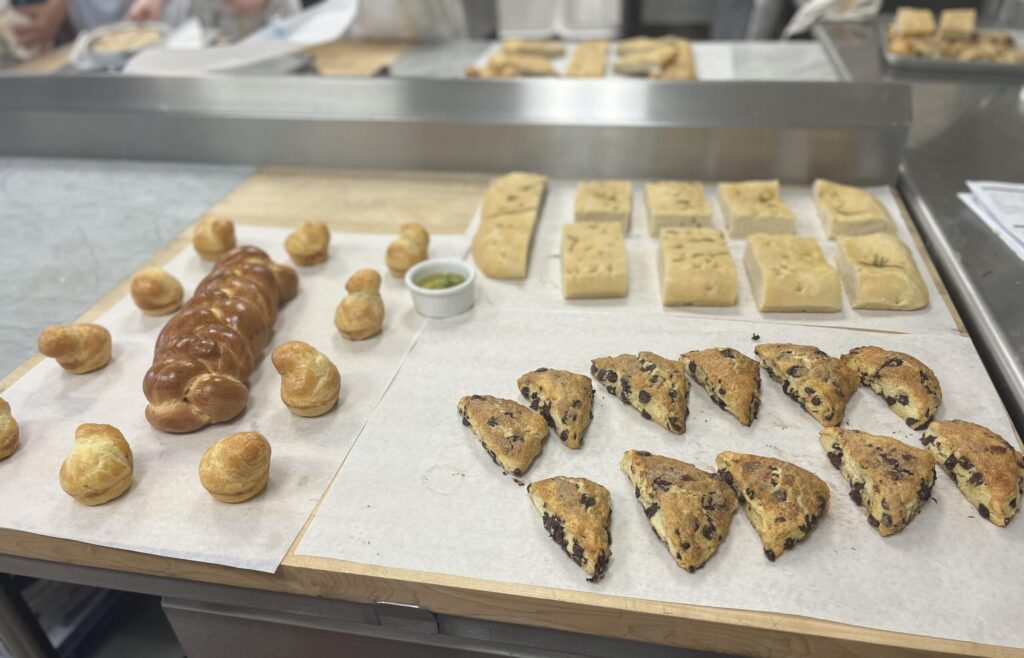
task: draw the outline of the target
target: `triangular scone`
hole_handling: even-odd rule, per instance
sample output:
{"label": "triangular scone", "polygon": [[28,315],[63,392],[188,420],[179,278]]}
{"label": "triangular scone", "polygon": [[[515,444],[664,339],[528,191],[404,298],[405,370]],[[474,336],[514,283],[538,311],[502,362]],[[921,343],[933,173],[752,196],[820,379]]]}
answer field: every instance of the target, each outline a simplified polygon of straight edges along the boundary
{"label": "triangular scone", "polygon": [[934,466],[930,455],[924,450],[910,446],[892,437],[874,435],[854,430],[826,428],[819,433],[820,442],[833,466],[839,470],[851,486],[850,499],[867,510],[869,523],[882,536],[890,536],[905,528],[915,517],[923,505],[930,497],[935,478]]}
{"label": "triangular scone", "polygon": [[908,426],[915,429],[922,429],[930,423],[936,412],[942,397],[941,387],[933,371],[919,360],[909,355],[872,346],[857,347],[842,357],[841,362],[858,375],[862,384],[868,386],[885,400],[894,413],[903,418]]}
{"label": "triangular scone", "polygon": [[765,456],[723,452],[717,455],[716,464],[723,480],[733,488],[749,520],[761,538],[765,555],[771,562],[806,537],[826,510],[830,496],[827,484],[812,473],[793,464]]}
{"label": "triangular scone", "polygon": [[679,360],[691,377],[702,386],[713,402],[736,417],[742,425],[749,426],[756,417],[759,408],[761,385],[758,362],[731,348],[712,348],[684,353]]}
{"label": "triangular scone", "polygon": [[506,473],[518,477],[525,473],[541,450],[547,434],[547,424],[542,417],[516,402],[491,396],[472,395],[461,398],[458,404],[458,411],[465,425],[471,428],[488,454]]}
{"label": "triangular scone", "polygon": [[588,479],[559,476],[532,483],[527,487],[531,500],[542,517],[545,528],[553,540],[560,545],[569,557],[586,572],[591,582],[596,582],[604,576],[611,556],[609,523],[611,511],[611,496],[606,488]]}
{"label": "triangular scone", "polygon": [[581,447],[584,433],[592,420],[593,388],[589,378],[569,371],[541,368],[522,376],[516,381],[521,394],[530,402],[530,408],[539,412],[553,429],[561,441],[569,448],[576,449]]}
{"label": "triangular scone", "polygon": [[788,395],[825,427],[837,426],[842,422],[847,402],[856,391],[859,383],[856,373],[845,367],[839,359],[833,358],[814,346],[777,343],[756,345],[755,351],[771,378],[782,385],[783,392]]}
{"label": "triangular scone", "polygon": [[657,536],[665,543],[678,566],[691,573],[705,564],[728,534],[730,523],[739,503],[732,489],[717,476],[706,472],[688,463],[641,451],[629,450],[624,455],[619,465],[634,485],[634,492]]}
{"label": "triangular scone", "polygon": [[1005,526],[1018,510],[1024,485],[1024,456],[999,435],[979,425],[965,421],[953,420],[931,423],[920,440],[925,447],[956,482],[963,495],[977,508],[980,516],[999,526]]}
{"label": "triangular scone", "polygon": [[676,434],[682,434],[685,430],[685,422],[688,414],[687,399],[689,385],[680,363],[649,352],[641,352],[637,355],[622,354],[616,357],[605,357],[592,360],[591,373],[611,394],[638,410],[643,418],[650,420]]}

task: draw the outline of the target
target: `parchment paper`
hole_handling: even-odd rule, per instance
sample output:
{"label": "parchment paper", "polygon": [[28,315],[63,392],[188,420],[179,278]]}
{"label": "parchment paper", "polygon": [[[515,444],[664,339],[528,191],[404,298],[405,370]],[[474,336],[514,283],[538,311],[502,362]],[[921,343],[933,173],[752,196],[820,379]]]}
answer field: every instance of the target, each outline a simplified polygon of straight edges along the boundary
{"label": "parchment paper", "polygon": [[[371,564],[659,601],[795,614],[891,631],[1024,648],[1024,632],[1016,605],[1024,579],[1024,524],[1018,521],[1003,529],[982,520],[949,478],[939,472],[931,501],[905,531],[884,540],[866,523],[864,513],[848,497],[849,485],[830,464],[817,440],[819,425],[764,375],[762,412],[749,429],[713,405],[700,387],[690,391],[691,411],[684,436],[670,434],[596,386],[594,418],[580,451],[570,451],[550,434],[541,455],[523,479],[528,482],[556,475],[585,476],[605,485],[612,493],[612,557],[607,578],[594,585],[548,536],[524,488],[500,472],[455,412],[459,396],[479,393],[517,399],[516,377],[541,365],[588,373],[590,358],[647,349],[671,358],[690,349],[729,345],[753,356],[752,331],[768,341],[808,342],[834,355],[867,342],[915,354],[934,369],[946,394],[938,417],[976,421],[1012,440],[1011,427],[983,367],[967,339],[949,335],[922,337],[645,314],[495,311],[480,308],[455,320],[431,321],[421,333],[380,405],[373,413],[296,552]],[[652,531],[618,463],[626,449],[642,449],[714,469],[714,455],[723,450],[766,454],[787,460],[817,473],[833,492],[829,510],[811,536],[771,564],[764,558],[758,537],[741,510],[733,520],[729,536],[711,561],[694,575],[680,570]],[[848,406],[848,427],[896,436],[916,446],[918,437],[870,390],[862,387]]]}
{"label": "parchment paper", "polygon": [[[643,181],[634,181],[632,223],[626,242],[630,280],[628,297],[618,299],[565,300],[562,295],[560,254],[562,224],[572,222],[576,181],[554,180],[549,182],[547,195],[532,247],[527,280],[503,281],[480,276],[479,305],[507,308],[644,311],[683,316],[711,317],[845,327],[908,333],[957,333],[957,328],[919,254],[890,189],[884,186],[868,188],[886,207],[896,223],[898,236],[911,250],[928,290],[930,302],[926,308],[915,311],[882,311],[853,309],[844,288],[842,311],[835,313],[762,313],[757,309],[743,264],[745,240],[728,240],[738,274],[738,304],[731,307],[663,307],[657,263],[659,239],[648,235]],[[826,238],[816,214],[810,186],[783,186],[782,196],[796,216],[796,233],[817,238],[828,261],[835,266],[838,243]],[[704,191],[713,211],[712,225],[724,231],[724,221],[715,196],[715,184],[707,184]]]}
{"label": "parchment paper", "polygon": [[[21,427],[21,449],[0,467],[0,527],[153,554],[273,572],[296,537],[395,372],[422,323],[402,282],[384,271],[384,253],[393,236],[334,233],[329,261],[322,265],[300,269],[300,295],[281,310],[271,345],[249,383],[249,408],[238,419],[185,435],[166,434],[151,427],[144,417],[143,377],[151,362],[155,338],[168,318],[145,317],[127,297],[95,321],[111,330],[114,343],[112,362],[102,370],[86,375],[68,375],[52,359],[43,361],[3,394]],[[74,430],[82,422],[110,423],[122,430],[135,455],[135,484],[124,497],[94,509],[77,503],[59,488],[58,469],[73,444]],[[217,502],[200,486],[198,463],[207,446],[232,432],[255,429],[267,437],[273,448],[270,483],[261,495],[239,506]],[[268,357],[273,346],[295,339],[307,341],[332,358],[342,375],[342,401],[339,407],[321,418],[301,418],[291,414],[279,398],[280,379]],[[385,327],[382,335],[362,342],[346,342],[333,326],[333,315],[348,276],[360,267],[376,267],[384,276]],[[238,244],[256,244],[280,262],[290,262],[282,248],[287,229],[238,226]],[[210,268],[189,246],[165,267],[182,281],[188,295]],[[433,256],[463,256],[467,244],[462,236],[436,236],[429,247]]]}

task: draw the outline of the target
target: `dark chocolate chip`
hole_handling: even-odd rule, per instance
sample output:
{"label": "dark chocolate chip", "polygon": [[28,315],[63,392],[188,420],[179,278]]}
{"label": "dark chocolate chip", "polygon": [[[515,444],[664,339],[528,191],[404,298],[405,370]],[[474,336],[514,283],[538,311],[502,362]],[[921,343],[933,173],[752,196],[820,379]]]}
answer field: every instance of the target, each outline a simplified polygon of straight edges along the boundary
{"label": "dark chocolate chip", "polygon": [[497,425],[497,417],[492,417],[487,420],[487,425],[493,427]]}
{"label": "dark chocolate chip", "polygon": [[770,561],[774,561],[776,558],[774,551],[770,549],[765,549],[767,550],[764,550],[765,557]]}
{"label": "dark chocolate chip", "polygon": [[641,416],[646,420],[651,420],[651,415],[644,409],[645,410],[641,410]]}
{"label": "dark chocolate chip", "polygon": [[988,519],[990,515],[988,508],[983,504],[979,504],[978,509],[980,516],[985,519]]}
{"label": "dark chocolate chip", "polygon": [[984,475],[980,472],[976,472],[968,479],[969,483],[976,486],[982,484],[984,481]]}
{"label": "dark chocolate chip", "polygon": [[794,538],[790,537],[791,538],[786,538],[784,542],[784,548],[788,549],[792,549],[794,547],[795,543],[795,542]]}
{"label": "dark chocolate chip", "polygon": [[879,527],[879,521],[874,517],[870,515],[867,518],[868,524],[875,528]]}
{"label": "dark chocolate chip", "polygon": [[645,404],[650,401],[651,397],[650,393],[645,390],[641,390],[638,394],[638,398],[640,402]]}

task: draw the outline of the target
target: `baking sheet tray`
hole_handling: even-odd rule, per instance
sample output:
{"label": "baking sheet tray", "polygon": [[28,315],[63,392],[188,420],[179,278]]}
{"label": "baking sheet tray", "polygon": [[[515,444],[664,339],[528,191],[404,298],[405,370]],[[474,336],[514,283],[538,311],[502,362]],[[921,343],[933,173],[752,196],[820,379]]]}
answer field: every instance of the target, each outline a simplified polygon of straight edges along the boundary
{"label": "baking sheet tray", "polygon": [[[397,368],[422,323],[402,282],[385,273],[382,291],[386,307],[385,330],[379,337],[359,342],[344,341],[333,325],[333,311],[343,295],[346,277],[361,266],[383,270],[384,252],[394,236],[334,233],[330,259],[323,265],[300,269],[300,295],[281,310],[271,345],[249,383],[250,406],[238,419],[182,436],[155,431],[143,417],[146,401],[141,390],[142,379],[151,362],[155,338],[168,318],[145,317],[126,297],[94,321],[110,329],[114,342],[113,362],[96,373],[78,376],[64,373],[52,359],[41,362],[3,393],[21,427],[22,448],[12,457],[0,463],[0,501],[0,527],[146,553],[270,572],[275,570],[305,522]],[[126,496],[94,509],[77,503],[59,488],[58,469],[73,443],[74,427],[83,422],[109,423],[122,430],[135,455],[135,483]],[[266,435],[273,448],[270,484],[261,495],[242,505],[225,505],[214,500],[198,483],[198,464],[204,450],[220,437],[242,430],[256,430]],[[307,341],[330,356],[342,374],[342,403],[337,409],[317,419],[299,418],[290,413],[279,398],[280,379],[268,358],[272,347],[295,338]],[[238,225],[238,243],[258,245],[279,261],[288,262],[282,243],[290,229]],[[164,266],[191,292],[210,267],[189,246]],[[462,236],[435,236],[430,247],[432,256],[462,257],[467,243]]]}
{"label": "baking sheet tray", "polygon": [[[1001,75],[1024,76],[1024,64],[1013,64],[979,61],[961,61],[947,58],[937,59],[918,57],[907,57],[896,55],[889,50],[887,32],[892,19],[877,22],[879,44],[883,57],[889,66],[896,69],[935,73],[976,74],[992,74]],[[1022,48],[1024,41],[1019,31],[1008,30],[1012,35],[1017,48]]]}
{"label": "baking sheet tray", "polygon": [[[796,323],[922,334],[929,333],[949,334],[958,333],[957,324],[947,308],[915,245],[891,188],[883,186],[867,188],[883,203],[896,223],[898,236],[911,250],[928,289],[930,302],[926,308],[915,311],[881,311],[852,309],[844,289],[842,310],[837,313],[762,313],[757,310],[743,265],[745,240],[728,240],[737,269],[739,289],[737,305],[732,307],[663,307],[657,264],[658,238],[648,236],[643,181],[634,181],[632,225],[626,240],[630,280],[628,296],[620,299],[566,300],[562,297],[560,252],[562,225],[572,221],[577,181],[551,180],[532,247],[528,278],[522,281],[502,281],[480,276],[477,304],[485,307],[593,311],[627,310],[631,312],[658,312],[676,316]],[[818,218],[809,186],[782,186],[782,196],[796,216],[796,233],[817,238],[829,262],[835,265],[838,244],[826,238]],[[705,194],[713,209],[713,226],[724,231],[724,221],[715,196],[715,185],[706,184]]]}
{"label": "baking sheet tray", "polygon": [[[556,475],[586,476],[606,486],[612,494],[612,558],[607,578],[593,585],[548,537],[524,489],[500,472],[455,412],[460,395],[482,393],[517,399],[516,377],[541,365],[587,373],[591,357],[647,350],[673,357],[686,350],[728,345],[753,354],[752,332],[763,341],[807,342],[835,355],[866,342],[912,353],[933,367],[946,393],[938,417],[979,421],[1012,441],[1011,425],[969,339],[951,335],[912,336],[632,313],[523,312],[478,308],[466,316],[427,324],[360,436],[297,549],[298,554],[474,578],[668,602],[793,614],[892,631],[1024,648],[1024,634],[1015,605],[1022,584],[1024,523],[1001,529],[981,519],[951,480],[940,473],[930,501],[906,531],[884,540],[866,523],[864,513],[848,499],[849,486],[829,463],[816,438],[820,427],[764,375],[761,414],[748,429],[712,404],[701,389],[691,390],[688,429],[681,437],[669,433],[597,388],[593,421],[580,451],[570,451],[550,434],[541,455],[523,479],[527,482]],[[828,512],[808,539],[770,564],[763,556],[759,539],[741,511],[733,520],[728,538],[706,567],[691,575],[679,569],[652,531],[617,463],[626,449],[644,449],[713,469],[715,454],[725,449],[780,457],[817,473],[833,492]],[[862,388],[849,403],[848,427],[892,435],[917,446],[917,436],[868,389]]]}

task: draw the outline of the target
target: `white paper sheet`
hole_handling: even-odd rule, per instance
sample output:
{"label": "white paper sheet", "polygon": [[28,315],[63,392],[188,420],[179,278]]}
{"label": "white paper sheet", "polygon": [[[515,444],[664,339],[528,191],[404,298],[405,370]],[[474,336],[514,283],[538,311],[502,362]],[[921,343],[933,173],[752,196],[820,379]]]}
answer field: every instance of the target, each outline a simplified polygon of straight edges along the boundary
{"label": "white paper sheet", "polygon": [[[145,317],[127,297],[95,321],[111,330],[114,343],[113,360],[106,368],[89,375],[70,375],[49,359],[41,363],[3,394],[21,427],[22,447],[0,466],[0,527],[153,554],[273,572],[304,524],[393,375],[421,325],[404,284],[383,271],[385,249],[394,236],[335,233],[328,263],[300,269],[300,295],[281,310],[271,346],[249,382],[249,409],[236,420],[186,435],[165,434],[151,427],[144,418],[143,377],[151,362],[155,338],[168,318]],[[109,423],[122,430],[135,455],[135,484],[124,497],[94,509],[77,503],[59,488],[58,469],[73,443],[74,427],[83,422]],[[263,494],[242,505],[217,503],[200,485],[197,466],[204,450],[219,438],[244,429],[260,431],[273,447],[270,484]],[[279,397],[280,379],[268,358],[273,346],[295,339],[307,341],[328,355],[342,372],[342,402],[337,409],[317,419],[292,416]],[[333,326],[334,309],[344,295],[344,283],[354,269],[376,267],[384,276],[385,328],[380,336],[358,343],[344,340]],[[289,262],[282,245],[287,229],[238,225],[238,243],[258,245],[280,262]],[[210,268],[188,247],[165,267],[180,279],[189,294]],[[463,236],[434,236],[430,248],[432,256],[462,256],[466,250]]]}
{"label": "white paper sheet", "polygon": [[[649,349],[671,358],[686,350],[729,345],[753,355],[752,331],[768,341],[808,342],[836,355],[865,342],[912,353],[933,367],[946,393],[938,417],[978,421],[1013,441],[1009,420],[969,340],[955,336],[908,336],[643,314],[500,311],[478,308],[469,315],[427,324],[356,443],[296,553],[371,564],[659,601],[794,614],[892,631],[1024,648],[1024,633],[1016,606],[1024,576],[1024,523],[999,528],[983,520],[941,471],[933,492],[935,498],[901,534],[883,539],[866,523],[864,513],[848,497],[849,485],[830,464],[818,442],[819,425],[764,375],[761,413],[749,429],[716,407],[699,387],[692,390],[686,434],[672,435],[596,386],[594,418],[580,451],[570,451],[550,434],[541,455],[524,478],[527,482],[556,475],[585,476],[605,485],[612,493],[612,559],[607,577],[598,584],[586,583],[584,573],[549,539],[524,489],[500,472],[455,412],[459,396],[479,393],[517,399],[516,377],[541,365],[588,373],[590,358]],[[764,558],[757,535],[740,510],[733,520],[728,538],[706,567],[692,575],[680,570],[651,530],[618,463],[626,449],[643,449],[714,469],[714,455],[723,450],[768,454],[797,464],[823,477],[833,492],[829,510],[811,536],[771,564]],[[917,446],[917,436],[870,389],[862,388],[848,405],[848,426],[898,437]]]}
{"label": "white paper sheet", "polygon": [[[648,235],[643,183],[634,181],[632,227],[626,239],[630,281],[628,297],[618,299],[584,300],[564,300],[562,293],[560,253],[562,225],[573,221],[573,206],[576,190],[576,181],[554,180],[549,182],[547,195],[532,247],[528,278],[522,281],[502,281],[480,276],[477,304],[502,308],[646,311],[677,315],[834,326],[909,333],[957,333],[957,328],[919,254],[890,189],[884,186],[868,188],[886,207],[897,225],[897,235],[912,251],[929,293],[930,303],[926,308],[915,311],[881,311],[852,309],[844,289],[842,310],[837,313],[762,313],[757,310],[743,264],[745,240],[728,240],[738,273],[738,304],[732,307],[663,307],[657,264],[658,239]],[[838,244],[826,238],[817,216],[809,186],[783,186],[782,196],[797,217],[796,233],[817,238],[830,264],[835,264]],[[707,184],[704,191],[714,211],[713,226],[724,231],[724,222],[715,197],[715,185]]]}

